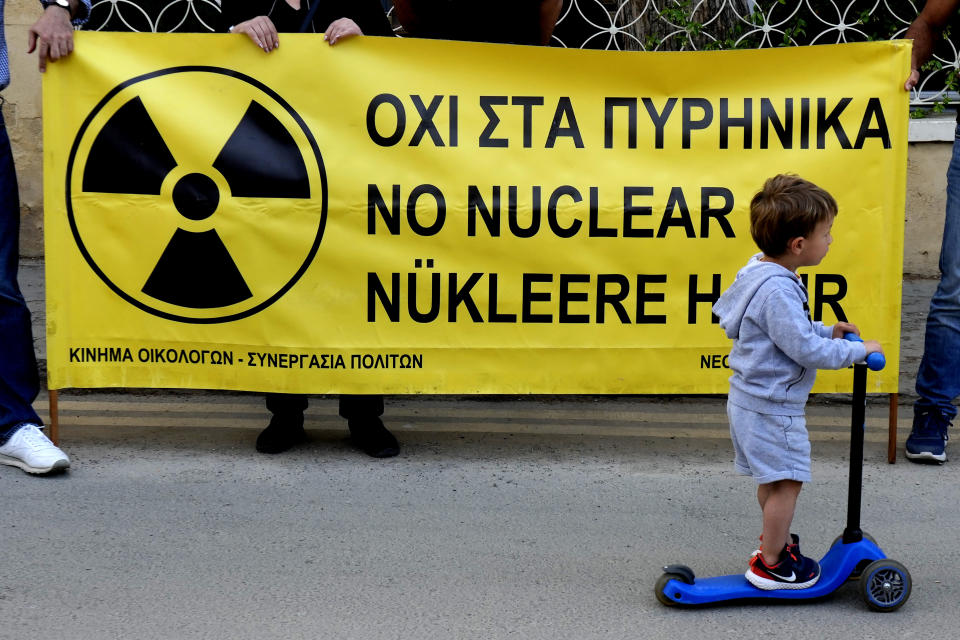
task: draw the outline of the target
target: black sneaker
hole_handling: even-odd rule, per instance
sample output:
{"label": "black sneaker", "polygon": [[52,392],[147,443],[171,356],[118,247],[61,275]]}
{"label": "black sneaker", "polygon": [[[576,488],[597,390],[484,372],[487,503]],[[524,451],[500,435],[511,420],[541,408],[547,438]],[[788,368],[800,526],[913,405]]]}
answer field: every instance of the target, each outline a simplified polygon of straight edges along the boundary
{"label": "black sneaker", "polygon": [[307,438],[306,434],[303,428],[303,414],[279,416],[274,414],[269,424],[258,436],[256,442],[256,451],[263,453],[274,454],[283,452],[300,443],[304,442]]}
{"label": "black sneaker", "polygon": [[948,439],[948,430],[951,421],[937,409],[923,411],[915,414],[913,424],[912,431],[905,444],[905,454],[908,459],[915,462],[925,462],[941,464],[946,461],[945,446]]}
{"label": "black sneaker", "polygon": [[348,421],[351,438],[355,445],[369,455],[376,458],[392,457],[399,454],[399,444],[397,440],[389,430],[387,430],[380,418],[375,417],[369,419]]}
{"label": "black sneaker", "polygon": [[788,589],[796,590],[808,588],[816,584],[820,576],[820,567],[818,562],[801,554],[799,548],[799,537],[795,534],[791,534],[793,542],[785,546],[780,555],[779,561],[772,566],[767,565],[760,553],[754,554],[749,563],[749,568],[745,574],[745,578],[757,588],[765,590]]}

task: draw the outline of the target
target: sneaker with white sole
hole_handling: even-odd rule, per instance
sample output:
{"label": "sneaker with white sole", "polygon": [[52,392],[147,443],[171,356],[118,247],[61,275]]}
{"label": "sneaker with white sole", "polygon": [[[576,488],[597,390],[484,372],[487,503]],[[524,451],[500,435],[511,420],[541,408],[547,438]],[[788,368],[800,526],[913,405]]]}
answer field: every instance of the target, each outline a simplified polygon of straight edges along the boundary
{"label": "sneaker with white sole", "polygon": [[818,562],[801,554],[799,548],[799,537],[795,534],[790,534],[792,543],[786,545],[781,552],[778,562],[771,566],[765,562],[761,553],[755,553],[751,556],[748,569],[745,574],[746,579],[757,588],[764,590],[771,590],[784,589],[796,590],[808,588],[816,584],[820,576],[820,567]]}
{"label": "sneaker with white sole", "polygon": [[945,452],[946,443],[949,438],[948,430],[951,425],[950,419],[936,409],[929,409],[915,413],[912,430],[905,444],[905,455],[911,462],[942,464],[948,459]]}
{"label": "sneaker with white sole", "polygon": [[27,473],[36,474],[43,474],[65,470],[70,467],[70,461],[66,454],[49,440],[36,424],[25,423],[11,435],[6,443],[0,447],[0,464],[18,467]]}

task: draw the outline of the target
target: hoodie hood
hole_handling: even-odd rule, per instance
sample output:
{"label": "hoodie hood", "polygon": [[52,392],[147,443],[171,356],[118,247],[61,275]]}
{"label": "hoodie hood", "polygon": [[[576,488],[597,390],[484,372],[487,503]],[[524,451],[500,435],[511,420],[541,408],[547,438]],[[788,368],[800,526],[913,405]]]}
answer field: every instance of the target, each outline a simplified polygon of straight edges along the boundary
{"label": "hoodie hood", "polygon": [[733,339],[739,338],[741,326],[748,307],[760,287],[771,278],[784,277],[796,284],[798,288],[802,290],[798,277],[780,264],[759,260],[764,254],[758,253],[750,258],[747,264],[739,271],[733,284],[722,294],[713,307],[713,313],[718,316],[720,325],[728,338]]}

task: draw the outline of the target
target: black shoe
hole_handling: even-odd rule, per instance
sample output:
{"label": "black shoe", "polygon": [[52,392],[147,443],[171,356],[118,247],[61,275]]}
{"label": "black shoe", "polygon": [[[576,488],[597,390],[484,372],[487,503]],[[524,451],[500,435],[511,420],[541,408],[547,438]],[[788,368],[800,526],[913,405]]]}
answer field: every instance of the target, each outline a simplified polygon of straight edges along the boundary
{"label": "black shoe", "polygon": [[274,415],[269,424],[258,436],[256,442],[256,451],[263,453],[274,454],[283,452],[306,440],[306,434],[303,428],[303,414],[291,416],[282,416]]}
{"label": "black shoe", "polygon": [[348,421],[351,438],[355,445],[369,455],[376,458],[383,458],[396,456],[399,452],[399,443],[393,435],[383,424],[379,418],[373,418],[362,420],[352,420]]}

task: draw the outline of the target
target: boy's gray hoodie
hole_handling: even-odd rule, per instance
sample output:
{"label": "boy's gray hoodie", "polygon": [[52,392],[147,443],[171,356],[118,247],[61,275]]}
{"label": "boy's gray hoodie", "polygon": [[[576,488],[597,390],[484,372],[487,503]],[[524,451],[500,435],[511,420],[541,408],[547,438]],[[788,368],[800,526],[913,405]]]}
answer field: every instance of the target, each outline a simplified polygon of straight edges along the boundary
{"label": "boy's gray hoodie", "polygon": [[729,402],[756,412],[777,415],[802,415],[818,369],[842,369],[866,358],[863,343],[831,338],[833,328],[810,320],[807,293],[798,276],[786,268],[773,262],[760,261],[761,254],[756,254],[739,272],[734,282],[721,296],[712,308],[727,336],[734,340],[729,360],[733,374],[730,380]]}

